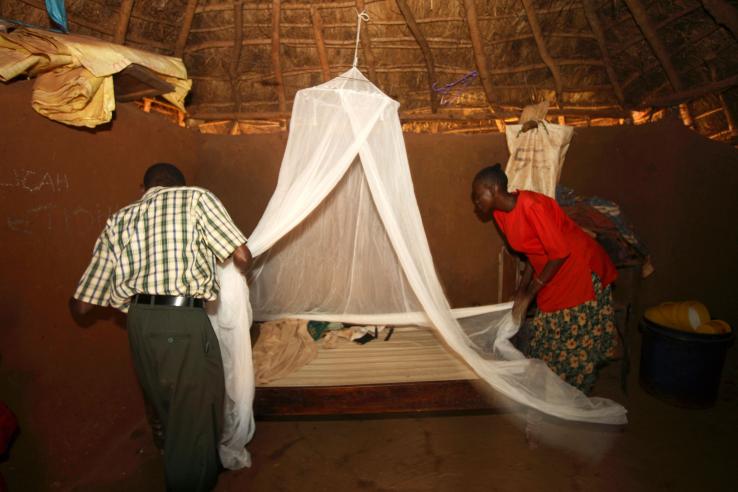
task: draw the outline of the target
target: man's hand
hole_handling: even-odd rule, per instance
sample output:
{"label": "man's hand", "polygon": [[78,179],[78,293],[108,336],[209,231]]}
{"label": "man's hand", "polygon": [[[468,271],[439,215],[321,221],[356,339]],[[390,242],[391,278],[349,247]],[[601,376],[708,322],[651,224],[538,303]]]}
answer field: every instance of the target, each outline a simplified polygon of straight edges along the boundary
{"label": "man's hand", "polygon": [[249,269],[253,261],[252,255],[249,249],[245,243],[235,249],[233,255],[233,259],[234,263],[244,276],[247,275]]}
{"label": "man's hand", "polygon": [[82,326],[88,326],[92,323],[88,315],[94,306],[94,305],[71,297],[68,302],[70,313],[76,323]]}
{"label": "man's hand", "polygon": [[73,297],[69,299],[69,306],[71,313],[75,316],[83,316],[89,313],[95,305],[73,298]]}

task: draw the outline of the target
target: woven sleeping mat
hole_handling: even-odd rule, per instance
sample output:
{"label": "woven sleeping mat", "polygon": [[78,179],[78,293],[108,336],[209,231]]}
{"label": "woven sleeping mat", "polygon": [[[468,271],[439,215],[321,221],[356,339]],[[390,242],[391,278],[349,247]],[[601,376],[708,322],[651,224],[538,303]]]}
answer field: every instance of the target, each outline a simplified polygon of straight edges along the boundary
{"label": "woven sleeping mat", "polygon": [[384,342],[385,331],[376,339],[366,344],[362,345],[346,340],[340,340],[336,348],[328,349],[319,344],[318,356],[311,362],[285,377],[257,386],[264,387],[344,386],[432,381],[444,381],[477,379],[476,375],[463,361],[447,350],[430,329],[414,327],[397,327],[389,340]]}

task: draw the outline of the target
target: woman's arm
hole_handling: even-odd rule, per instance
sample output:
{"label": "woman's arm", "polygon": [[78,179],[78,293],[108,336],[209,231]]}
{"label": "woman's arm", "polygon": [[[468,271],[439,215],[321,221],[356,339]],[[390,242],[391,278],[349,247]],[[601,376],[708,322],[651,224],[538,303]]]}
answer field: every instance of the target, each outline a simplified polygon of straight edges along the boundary
{"label": "woman's arm", "polygon": [[529,285],[532,280],[533,276],[533,270],[532,266],[528,260],[522,260],[524,264],[524,269],[521,278],[521,280],[516,290],[516,294],[521,291],[525,291],[528,289]]}
{"label": "woman's arm", "polygon": [[532,300],[537,294],[543,286],[547,284],[557,273],[569,256],[561,258],[553,259],[548,261],[538,276],[533,277],[532,270],[529,263],[526,263],[526,268],[523,275],[523,279],[516,294],[512,310],[513,319],[519,324],[523,322],[529,305]]}
{"label": "woman's arm", "polygon": [[568,257],[549,260],[544,267],[539,275],[531,280],[528,286],[528,293],[532,299],[540,290],[544,286],[552,279],[564,264]]}

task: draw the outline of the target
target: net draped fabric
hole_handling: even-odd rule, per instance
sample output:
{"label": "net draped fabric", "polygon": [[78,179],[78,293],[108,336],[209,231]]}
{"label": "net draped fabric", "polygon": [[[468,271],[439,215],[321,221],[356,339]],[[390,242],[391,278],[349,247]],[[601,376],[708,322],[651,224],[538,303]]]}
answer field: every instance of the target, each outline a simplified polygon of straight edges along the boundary
{"label": "net draped fabric", "polygon": [[[514,401],[563,419],[610,424],[626,423],[625,408],[610,400],[588,397],[559,379],[542,361],[527,359],[508,341],[518,330],[511,316],[511,303],[451,310],[437,276],[415,196],[398,111],[399,104],[381,92],[355,67],[320,86],[299,91],[295,98],[287,144],[275,191],[247,244],[257,259],[248,283],[238,287],[243,294],[248,287],[254,319],[264,320],[288,317],[365,324],[416,324],[430,327],[447,347],[461,357],[491,387]],[[213,320],[237,318],[230,311],[247,313],[248,297],[225,295],[230,283],[221,279],[222,298]],[[250,321],[244,314],[241,326],[232,326],[231,331],[246,339]],[[221,270],[222,278],[233,274],[236,268],[230,265]],[[231,376],[253,381],[253,372]],[[250,408],[243,408],[242,418],[250,419]],[[226,374],[235,369],[224,360]]]}

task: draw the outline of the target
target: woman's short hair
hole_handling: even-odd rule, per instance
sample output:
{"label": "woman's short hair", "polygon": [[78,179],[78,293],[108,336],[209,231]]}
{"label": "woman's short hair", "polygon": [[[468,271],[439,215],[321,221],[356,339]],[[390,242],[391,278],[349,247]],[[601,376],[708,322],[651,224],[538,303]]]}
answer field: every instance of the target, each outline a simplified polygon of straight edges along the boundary
{"label": "woman's short hair", "polygon": [[497,184],[502,190],[507,190],[508,182],[507,176],[502,169],[500,163],[495,164],[481,169],[476,175],[474,179],[474,183],[483,183],[488,185]]}

